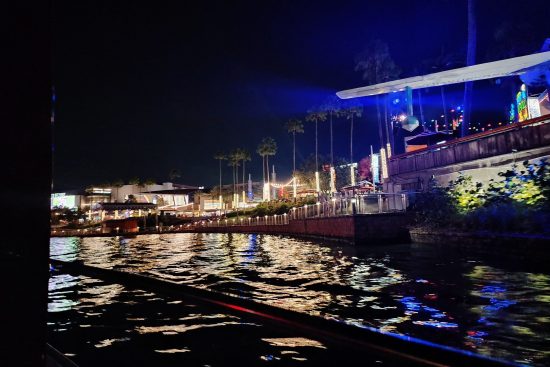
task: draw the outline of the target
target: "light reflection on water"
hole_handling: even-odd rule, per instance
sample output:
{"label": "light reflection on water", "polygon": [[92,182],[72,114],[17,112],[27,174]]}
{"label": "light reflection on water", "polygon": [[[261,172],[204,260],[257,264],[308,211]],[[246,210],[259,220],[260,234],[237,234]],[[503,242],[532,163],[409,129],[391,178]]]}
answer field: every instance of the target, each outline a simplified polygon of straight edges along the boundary
{"label": "light reflection on water", "polygon": [[[350,364],[346,357],[328,350],[320,341],[294,336],[283,331],[275,331],[239,317],[219,313],[215,310],[197,306],[169,296],[123,287],[82,276],[70,277],[63,274],[52,273],[50,283],[50,304],[55,306],[61,298],[64,302],[71,302],[70,306],[59,309],[52,308],[48,316],[48,341],[82,367],[102,365],[161,366],[186,365],[247,366],[269,361],[277,361],[286,366],[333,366],[344,360],[345,366]],[[368,364],[377,362],[373,357],[365,356]],[[384,361],[383,366],[394,366]]]}
{"label": "light reflection on water", "polygon": [[[51,257],[67,261],[83,260],[86,264],[145,273],[161,278],[247,297],[277,306],[327,317],[343,319],[351,323],[373,326],[388,331],[397,332],[524,363],[541,363],[549,361],[550,339],[550,276],[546,273],[533,273],[512,269],[506,264],[489,265],[482,259],[418,245],[409,245],[369,248],[325,246],[315,242],[276,236],[233,234],[162,234],[127,238],[52,238],[51,243]],[[115,288],[104,292],[117,292]]]}

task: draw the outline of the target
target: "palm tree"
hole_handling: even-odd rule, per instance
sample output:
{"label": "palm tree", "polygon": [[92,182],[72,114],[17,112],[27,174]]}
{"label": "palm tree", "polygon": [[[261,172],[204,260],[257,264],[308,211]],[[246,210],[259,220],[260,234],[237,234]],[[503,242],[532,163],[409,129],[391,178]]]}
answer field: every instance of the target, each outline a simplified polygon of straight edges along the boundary
{"label": "palm tree", "polygon": [[296,140],[296,133],[304,133],[304,126],[301,120],[295,119],[291,119],[287,122],[286,126],[288,133],[292,133],[293,139],[293,178],[296,170],[296,144],[295,146]]}
{"label": "palm tree", "polygon": [[[387,44],[380,40],[374,40],[369,43],[364,51],[356,57],[356,63],[355,70],[363,73],[362,78],[370,85],[381,83],[396,79],[399,75],[401,71],[399,67],[395,63],[391,57],[388,46]],[[381,148],[384,148],[383,139],[383,135],[380,109],[378,95],[376,101],[379,135]]]}
{"label": "palm tree", "polygon": [[305,119],[310,122],[314,122],[315,124],[315,149],[316,165],[318,171],[318,122],[326,121],[327,113],[324,111],[320,109],[315,108],[311,108],[307,113],[308,113]]}
{"label": "palm tree", "polygon": [[362,116],[363,108],[358,104],[354,102],[350,102],[348,106],[344,111],[344,112],[346,119],[350,120],[350,164],[353,164],[354,160],[353,159],[353,126],[354,118],[358,116],[358,118]]}
{"label": "palm tree", "polygon": [[[304,127],[302,121],[297,119],[291,119],[286,123],[287,132],[292,133],[293,139],[293,169],[292,173],[293,183],[293,196],[295,199],[297,194],[296,190],[297,186],[296,179],[296,144],[295,146],[296,140],[296,133],[304,133]],[[332,133],[331,136],[332,138]]]}
{"label": "palm tree", "polygon": [[[467,45],[466,66],[470,66],[475,64],[476,54],[477,25],[475,17],[475,0],[467,0],[468,33],[467,36]],[[463,118],[461,129],[461,136],[467,136],[470,124],[473,88],[473,82],[465,82]]]}
{"label": "palm tree", "polygon": [[129,182],[130,185],[139,185],[140,181],[141,180],[137,177],[134,177],[130,179]]}
{"label": "palm tree", "polygon": [[331,95],[326,101],[324,107],[325,112],[329,115],[330,131],[330,152],[331,166],[334,166],[333,139],[333,117],[339,117],[341,114],[341,109],[342,105],[341,101],[337,96]]}
{"label": "palm tree", "polygon": [[315,159],[316,169],[315,173],[316,179],[316,191],[320,191],[319,169],[318,160],[318,123],[326,120],[327,113],[321,109],[312,108],[308,110],[308,114],[306,117],[306,121],[315,122]]}
{"label": "palm tree", "polygon": [[273,156],[276,155],[277,151],[277,145],[274,139],[270,137],[264,139],[266,143],[266,162],[267,174],[268,184],[270,184],[269,161],[269,156]]}
{"label": "palm tree", "polygon": [[118,202],[118,189],[124,185],[124,181],[123,180],[119,178],[112,182],[112,186],[115,187],[116,191],[115,202]]}
{"label": "palm tree", "polygon": [[176,179],[181,177],[181,171],[178,169],[171,169],[168,176],[171,181],[171,182],[175,180]]}
{"label": "palm tree", "polygon": [[233,173],[233,200],[234,204],[236,204],[238,196],[236,189],[238,184],[238,169],[240,158],[240,153],[239,149],[234,149],[228,156],[228,166],[232,166],[233,170],[232,175]]}
{"label": "palm tree", "polygon": [[[268,188],[270,183],[269,172],[269,156],[275,155],[277,151],[277,145],[274,139],[270,137],[265,137],[267,138],[263,138],[257,149],[257,153],[262,156],[263,160],[263,170],[264,186],[267,182]],[[268,192],[268,199],[270,198],[270,194]],[[266,182],[266,175],[268,180]],[[267,170],[267,176],[266,174]]]}
{"label": "palm tree", "polygon": [[222,160],[226,160],[229,158],[224,153],[220,151],[215,154],[213,158],[219,161],[219,193],[220,209],[221,211],[222,195]]}
{"label": "palm tree", "polygon": [[240,159],[242,162],[243,166],[242,173],[243,177],[242,182],[243,187],[242,191],[243,199],[243,203],[246,202],[246,198],[245,181],[245,162],[247,161],[251,161],[251,156],[249,152],[243,149],[240,149]]}
{"label": "palm tree", "polygon": [[262,158],[262,173],[263,181],[262,181],[265,185],[266,180],[265,179],[265,161],[266,151],[266,147],[264,143],[264,140],[262,140],[258,146],[256,151]]}

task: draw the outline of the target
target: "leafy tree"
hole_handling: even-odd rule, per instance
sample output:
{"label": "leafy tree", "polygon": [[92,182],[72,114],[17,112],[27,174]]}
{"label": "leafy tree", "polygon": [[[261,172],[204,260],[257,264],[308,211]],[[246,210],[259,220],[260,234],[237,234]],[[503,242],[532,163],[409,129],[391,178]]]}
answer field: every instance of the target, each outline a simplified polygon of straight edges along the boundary
{"label": "leafy tree", "polygon": [[547,224],[550,219],[550,166],[545,159],[535,163],[523,162],[522,168],[514,167],[504,172],[499,173],[501,180],[491,180],[488,185],[474,182],[470,176],[461,175],[446,188],[434,187],[418,197],[414,206],[417,225],[443,228],[450,227],[467,230],[515,231],[545,233],[550,231]]}
{"label": "leafy tree", "polygon": [[139,185],[140,183],[140,179],[138,177],[134,177],[130,179],[129,182],[130,185]]}
{"label": "leafy tree", "polygon": [[[382,41],[377,39],[369,42],[365,50],[356,57],[355,70],[362,72],[362,78],[370,85],[382,83],[396,79],[401,72],[400,68],[396,65],[389,52],[388,45]],[[378,123],[380,143],[381,148],[384,147],[383,140],[382,123],[378,96],[376,96],[376,103]]]}
{"label": "leafy tree", "polygon": [[[316,189],[315,173],[316,171],[315,155],[311,155],[303,162],[300,168],[296,172],[296,176],[301,184],[307,189]],[[349,173],[348,161],[342,158],[335,158],[336,187],[339,188],[351,184]],[[320,188],[321,192],[328,194],[330,191],[330,172],[321,171],[323,172],[319,172]],[[321,161],[327,162],[331,157],[320,156]]]}

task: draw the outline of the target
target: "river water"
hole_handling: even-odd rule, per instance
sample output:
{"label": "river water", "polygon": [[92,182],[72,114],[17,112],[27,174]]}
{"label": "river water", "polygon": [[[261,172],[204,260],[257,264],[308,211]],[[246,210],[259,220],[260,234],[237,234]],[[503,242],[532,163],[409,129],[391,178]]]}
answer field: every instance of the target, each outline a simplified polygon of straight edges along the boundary
{"label": "river water", "polygon": [[[445,247],[414,244],[363,247],[337,245],[280,236],[237,234],[182,234],[140,235],[134,238],[113,237],[83,238],[51,238],[51,257],[65,261],[82,260],[85,264],[142,273],[160,278],[249,298],[276,306],[310,314],[339,319],[352,324],[362,324],[516,362],[541,366],[550,364],[550,267],[461,253]],[[50,281],[50,330],[58,342],[63,343],[61,334],[75,324],[80,328],[91,323],[86,314],[117,314],[116,304],[123,304],[122,310],[137,304],[140,295],[84,277],[76,278],[65,275],[54,275]],[[146,332],[160,326],[132,325],[143,317],[126,317],[125,325],[118,322],[120,335],[101,338],[98,348],[124,345],[128,329]],[[170,302],[151,295],[146,306],[139,312],[150,314],[155,302],[162,302],[158,307],[170,308]],[[215,324],[227,332],[235,323],[226,315],[217,315],[224,322]],[[278,357],[268,351],[258,357],[267,360]],[[170,334],[170,326],[165,323],[161,332]],[[170,351],[182,351],[176,345],[172,348],[160,347]],[[292,350],[283,355],[299,359]],[[212,320],[208,315],[196,318]],[[194,328],[205,327],[203,322]],[[113,303],[113,294],[119,298]]]}

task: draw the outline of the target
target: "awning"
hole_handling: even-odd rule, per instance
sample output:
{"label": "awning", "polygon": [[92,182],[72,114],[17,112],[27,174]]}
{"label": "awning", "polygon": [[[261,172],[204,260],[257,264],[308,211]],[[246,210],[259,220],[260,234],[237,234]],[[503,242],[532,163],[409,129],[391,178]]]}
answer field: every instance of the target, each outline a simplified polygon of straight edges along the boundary
{"label": "awning", "polygon": [[488,79],[507,76],[520,75],[539,65],[546,63],[550,63],[550,51],[491,62],[444,71],[425,75],[412,77],[358,88],[340,91],[336,93],[339,98],[346,99],[370,96],[405,90],[408,87],[412,89],[417,89]]}

